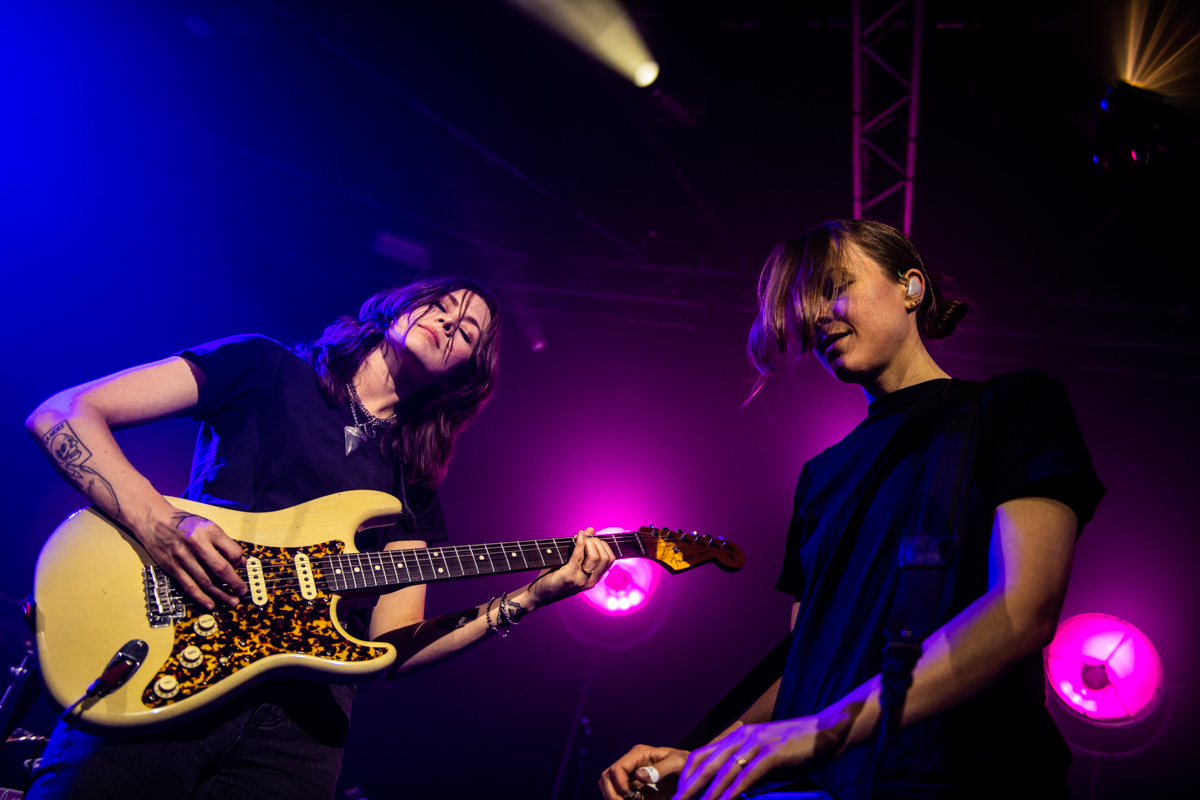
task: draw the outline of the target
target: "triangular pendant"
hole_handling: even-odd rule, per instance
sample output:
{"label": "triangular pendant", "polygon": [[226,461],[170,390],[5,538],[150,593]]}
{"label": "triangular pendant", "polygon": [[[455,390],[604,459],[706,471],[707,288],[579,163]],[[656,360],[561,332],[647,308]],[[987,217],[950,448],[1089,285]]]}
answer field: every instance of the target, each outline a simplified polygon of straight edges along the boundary
{"label": "triangular pendant", "polygon": [[348,456],[358,448],[362,442],[366,441],[366,437],[357,426],[344,426],[345,440],[345,455]]}

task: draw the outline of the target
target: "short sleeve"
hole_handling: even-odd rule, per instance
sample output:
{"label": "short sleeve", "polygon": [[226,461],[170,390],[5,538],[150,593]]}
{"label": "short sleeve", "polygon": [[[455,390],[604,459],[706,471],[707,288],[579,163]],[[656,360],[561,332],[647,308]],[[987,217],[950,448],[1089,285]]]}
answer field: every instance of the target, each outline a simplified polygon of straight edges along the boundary
{"label": "short sleeve", "polygon": [[1065,387],[1050,375],[1034,370],[1023,370],[993,378],[994,426],[991,434],[993,487],[996,505],[1022,497],[1047,497],[1067,504],[1077,516],[1080,530],[1091,519],[1106,490],[1097,475]]}
{"label": "short sleeve", "polygon": [[212,422],[247,410],[277,374],[283,354],[290,352],[281,344],[263,336],[248,334],[217,340],[181,351],[178,355],[196,365],[205,374],[205,384],[198,404],[190,413],[195,420]]}
{"label": "short sleeve", "polygon": [[803,543],[806,525],[803,515],[803,506],[808,486],[811,481],[812,461],[805,464],[798,479],[794,499],[793,509],[788,530],[781,574],[775,587],[777,591],[799,598],[804,590],[806,579],[800,557],[800,550]]}

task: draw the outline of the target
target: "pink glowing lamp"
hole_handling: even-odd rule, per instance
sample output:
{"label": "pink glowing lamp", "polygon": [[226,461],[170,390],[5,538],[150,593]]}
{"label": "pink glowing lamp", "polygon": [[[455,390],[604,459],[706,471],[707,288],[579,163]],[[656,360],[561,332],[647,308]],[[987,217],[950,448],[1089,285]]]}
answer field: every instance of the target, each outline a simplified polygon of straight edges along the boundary
{"label": "pink glowing lamp", "polygon": [[1148,714],[1153,710],[1162,692],[1162,667],[1157,652],[1147,637],[1130,623],[1106,614],[1090,613],[1073,617],[1061,624],[1045,655],[1045,668],[1050,684],[1058,695],[1072,710],[1093,720],[1109,723],[1131,722]]}
{"label": "pink glowing lamp", "polygon": [[[618,616],[632,614],[645,606],[658,584],[660,577],[660,568],[653,562],[644,558],[618,559],[595,587],[580,595],[588,604],[607,614]],[[616,533],[625,530],[618,527],[602,529],[598,534]]]}

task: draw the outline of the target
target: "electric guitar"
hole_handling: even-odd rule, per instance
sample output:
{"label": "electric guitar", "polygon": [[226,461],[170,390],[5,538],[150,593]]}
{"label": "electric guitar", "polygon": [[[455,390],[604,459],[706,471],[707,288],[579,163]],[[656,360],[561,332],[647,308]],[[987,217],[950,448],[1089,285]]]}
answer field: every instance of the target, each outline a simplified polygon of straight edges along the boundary
{"label": "electric guitar", "polygon": [[[206,710],[265,678],[290,675],[336,683],[361,683],[381,676],[397,657],[392,644],[363,641],[348,634],[339,620],[338,605],[343,595],[382,594],[411,584],[561,566],[569,560],[575,541],[566,538],[367,552],[354,549],[355,531],[395,523],[402,506],[391,494],[350,490],[270,513],[247,513],[176,498],[166,498],[174,507],[212,520],[243,547],[246,564],[240,571],[250,590],[236,609],[220,605],[210,612],[184,595],[171,577],[156,565],[129,531],[92,506],[75,512],[54,531],[39,554],[34,581],[36,645],[45,687],[74,725],[87,729],[146,729],[177,723]],[[619,558],[649,558],[675,574],[710,561],[731,572],[744,564],[742,549],[722,538],[644,527],[601,537]],[[115,664],[123,682],[106,694],[84,697],[95,679]]]}

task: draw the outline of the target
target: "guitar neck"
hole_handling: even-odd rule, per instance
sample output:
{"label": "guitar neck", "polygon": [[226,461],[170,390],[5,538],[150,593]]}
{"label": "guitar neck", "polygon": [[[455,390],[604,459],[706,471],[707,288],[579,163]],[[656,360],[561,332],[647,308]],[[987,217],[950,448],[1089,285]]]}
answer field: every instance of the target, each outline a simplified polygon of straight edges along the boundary
{"label": "guitar neck", "polygon": [[[575,545],[574,538],[556,538],[494,543],[337,554],[318,559],[328,591],[372,590],[385,591],[405,586],[458,578],[559,567],[569,561]],[[596,537],[608,544],[617,558],[647,557],[645,546],[637,532],[620,532]]]}

